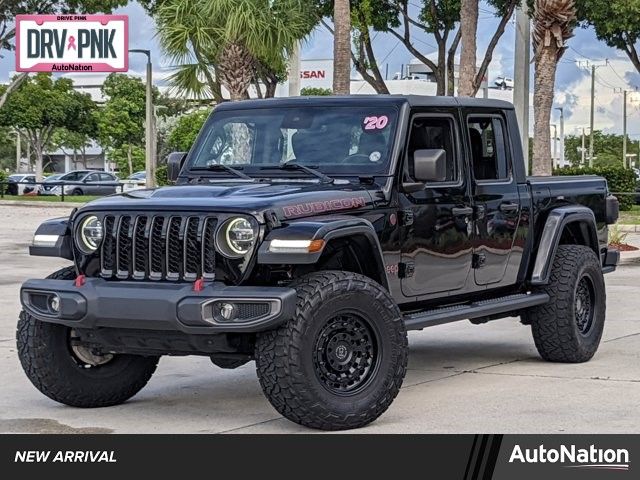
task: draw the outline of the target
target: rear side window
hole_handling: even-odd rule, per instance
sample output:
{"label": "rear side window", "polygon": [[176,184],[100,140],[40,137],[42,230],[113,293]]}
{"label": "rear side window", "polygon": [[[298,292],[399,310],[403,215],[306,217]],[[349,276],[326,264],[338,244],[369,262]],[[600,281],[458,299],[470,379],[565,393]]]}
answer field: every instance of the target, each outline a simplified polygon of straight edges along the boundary
{"label": "rear side window", "polygon": [[103,173],[100,174],[100,179],[101,181],[110,182],[115,181],[115,178],[109,174]]}
{"label": "rear side window", "polygon": [[417,117],[413,119],[410,136],[408,152],[409,164],[409,176],[413,178],[414,174],[413,169],[413,160],[415,151],[423,149],[441,149],[445,151],[446,155],[447,174],[445,183],[458,181],[458,169],[455,152],[455,148],[453,124],[452,120],[447,117]]}
{"label": "rear side window", "polygon": [[503,121],[499,117],[491,116],[474,116],[468,118],[468,131],[471,150],[473,169],[475,179],[479,181],[506,180],[510,178],[510,170],[507,155],[508,148]]}
{"label": "rear side window", "polygon": [[99,175],[97,174],[90,174],[86,179],[85,181],[90,182],[98,182],[99,180]]}

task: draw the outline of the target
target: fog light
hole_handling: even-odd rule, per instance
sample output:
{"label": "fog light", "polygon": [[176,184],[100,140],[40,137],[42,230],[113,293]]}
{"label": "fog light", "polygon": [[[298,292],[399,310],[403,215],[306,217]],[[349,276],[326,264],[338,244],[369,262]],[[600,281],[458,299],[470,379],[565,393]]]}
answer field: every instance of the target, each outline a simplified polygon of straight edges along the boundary
{"label": "fog light", "polygon": [[222,318],[228,321],[233,319],[235,315],[236,311],[236,309],[234,305],[229,303],[222,303],[220,306],[220,314]]}
{"label": "fog light", "polygon": [[56,295],[52,296],[49,302],[49,306],[52,312],[59,312],[60,306],[60,298]]}

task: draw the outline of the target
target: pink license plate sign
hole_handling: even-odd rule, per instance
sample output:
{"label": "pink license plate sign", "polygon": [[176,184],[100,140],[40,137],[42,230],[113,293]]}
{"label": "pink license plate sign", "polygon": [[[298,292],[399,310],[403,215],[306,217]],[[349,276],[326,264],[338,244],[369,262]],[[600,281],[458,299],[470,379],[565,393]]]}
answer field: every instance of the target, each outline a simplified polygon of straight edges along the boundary
{"label": "pink license plate sign", "polygon": [[16,70],[22,72],[123,72],[128,70],[128,16],[124,15],[16,15]]}

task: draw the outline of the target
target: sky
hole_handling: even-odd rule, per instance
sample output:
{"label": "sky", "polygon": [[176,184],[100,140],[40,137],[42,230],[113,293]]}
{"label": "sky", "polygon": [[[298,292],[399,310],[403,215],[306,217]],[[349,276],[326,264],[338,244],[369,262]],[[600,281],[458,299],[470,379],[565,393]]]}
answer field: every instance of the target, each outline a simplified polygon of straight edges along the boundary
{"label": "sky", "polygon": [[[577,28],[558,67],[554,107],[564,107],[566,134],[580,133],[582,127],[588,127],[590,104],[590,74],[585,67],[586,61],[599,65],[596,76],[595,127],[609,133],[622,133],[622,94],[615,91],[620,89],[635,90],[636,86],[640,87],[640,76],[623,52],[608,47],[597,39],[592,29]],[[154,22],[137,3],[131,3],[113,13],[127,14],[130,18],[130,48],[151,49],[154,66],[154,80],[159,85],[171,71],[171,64],[163,54],[155,37],[156,33]],[[388,63],[390,77],[413,58],[401,43],[389,34],[379,33],[373,36],[374,50],[383,75]],[[513,76],[513,61],[515,22],[511,20],[495,51],[489,74],[490,83],[499,75]],[[320,25],[302,45],[302,59],[324,59],[332,57],[332,35]],[[479,23],[478,53],[481,57],[498,21],[488,6],[481,3]],[[628,102],[628,131],[633,140],[640,140],[640,93],[631,93]],[[429,36],[414,29],[415,45],[426,55],[435,51],[435,41]],[[15,69],[15,58],[12,52],[0,60],[0,82],[6,82]],[[143,76],[146,59],[144,55],[131,55],[129,74]],[[559,113],[555,109],[551,122],[557,122]]]}

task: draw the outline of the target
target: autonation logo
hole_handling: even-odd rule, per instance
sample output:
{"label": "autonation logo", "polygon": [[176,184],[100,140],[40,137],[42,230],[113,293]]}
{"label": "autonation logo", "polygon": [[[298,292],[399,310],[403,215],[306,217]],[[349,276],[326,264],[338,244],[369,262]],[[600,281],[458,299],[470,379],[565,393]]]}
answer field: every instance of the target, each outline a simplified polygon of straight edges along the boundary
{"label": "autonation logo", "polygon": [[604,449],[591,445],[587,448],[579,448],[574,445],[562,445],[557,448],[547,448],[542,444],[535,448],[523,448],[516,444],[510,456],[509,463],[525,463],[529,464],[544,463],[559,463],[563,466],[569,468],[601,469],[608,470],[630,470],[629,452],[627,449]]}

